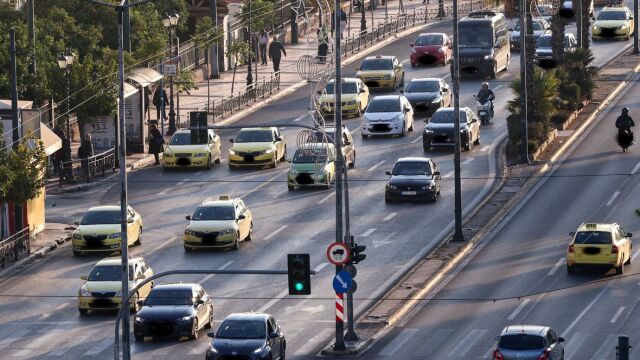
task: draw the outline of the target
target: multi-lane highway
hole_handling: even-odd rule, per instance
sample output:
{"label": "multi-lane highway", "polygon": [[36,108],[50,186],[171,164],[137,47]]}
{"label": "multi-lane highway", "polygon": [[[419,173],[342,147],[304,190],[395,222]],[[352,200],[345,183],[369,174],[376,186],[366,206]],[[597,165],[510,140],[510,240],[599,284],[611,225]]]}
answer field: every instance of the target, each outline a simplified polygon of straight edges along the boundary
{"label": "multi-lane highway", "polygon": [[[225,154],[221,165],[210,170],[165,172],[158,166],[129,173],[129,203],[142,214],[144,225],[142,246],[131,248],[131,255],[144,257],[156,273],[173,269],[286,269],[286,253],[311,253],[312,266],[319,274],[313,278],[313,296],[289,299],[284,276],[187,276],[168,278],[164,281],[199,282],[213,296],[216,322],[233,312],[257,310],[272,313],[281,324],[287,337],[288,357],[295,359],[309,357],[334,331],[334,301],[330,282],[333,272],[324,255],[327,244],[334,239],[335,200],[334,191],[287,191],[286,182],[287,163],[265,170],[228,170]],[[564,284],[579,284],[599,276],[584,273],[568,279],[560,269],[546,276],[563,255],[566,236],[581,221],[595,215],[613,216],[633,231],[630,201],[620,196],[621,205],[594,212],[623,178],[616,177],[586,178],[580,181],[551,178],[526,207],[438,296],[446,297],[483,296],[505,296]],[[359,266],[357,296],[373,298],[383,291],[451,228],[453,215],[453,167],[451,151],[433,151],[428,154],[438,163],[443,178],[442,197],[436,204],[384,204],[385,171],[391,169],[397,157],[424,156],[421,144],[422,120],[405,138],[359,139],[360,119],[349,119],[344,122],[355,135],[358,156],[355,169],[349,169],[351,217],[351,230],[358,242],[367,245],[367,259]],[[11,358],[109,358],[112,353],[114,314],[79,315],[75,296],[82,282],[79,278],[101,257],[74,257],[68,245],[1,283],[3,293],[17,296],[0,298],[0,348]],[[373,348],[370,356],[385,356],[398,333],[416,347],[443,337],[442,343],[427,347],[434,355],[447,356],[455,347],[454,341],[472,334],[480,341],[467,349],[469,354],[484,353],[517,303],[513,302],[486,303],[430,302],[415,319]],[[243,243],[238,251],[185,253],[182,243],[185,219],[204,198],[225,194],[242,197],[254,214],[254,241]],[[497,96],[495,121],[481,130],[481,144],[462,154],[462,178],[483,177],[488,180],[462,179],[462,198],[467,212],[491,189],[496,145],[506,133],[505,104],[513,96],[507,85],[518,72],[518,55],[514,53],[510,69],[491,84]],[[611,316],[619,306],[626,306],[625,317],[636,303],[615,300],[621,286],[637,288],[637,280],[631,279],[602,284],[535,298],[513,319],[537,322],[567,320],[603,291],[611,314],[589,312],[579,319],[581,325],[596,321],[592,316]],[[619,161],[605,161],[620,158],[612,141],[588,140],[558,173],[629,172],[634,165],[632,154]],[[117,203],[119,195],[117,182],[82,193],[53,196],[47,198],[47,221],[73,223],[91,205]],[[299,123],[312,124],[307,114],[309,87],[304,88],[239,120],[239,124]],[[136,359],[171,358],[201,358],[209,343],[204,335],[196,341],[134,343],[132,351]],[[416,33],[396,40],[376,53],[399,55],[404,61],[407,81],[417,77],[449,77],[449,67],[409,67],[409,46]],[[471,95],[476,93],[482,80],[473,78],[462,83],[460,105],[476,108]],[[624,43],[603,42],[593,46],[598,64],[608,61]],[[588,335],[590,327],[575,325],[565,332],[569,340]],[[282,129],[292,156],[298,128]],[[227,129],[221,132],[224,155],[235,132]],[[451,22],[432,26],[428,31],[450,32]],[[344,69],[346,76],[354,74],[358,61]],[[567,294],[585,294],[584,299],[567,298]],[[356,303],[356,311],[361,312],[369,303]],[[563,333],[562,323],[550,322]],[[392,348],[403,352],[405,342]],[[603,309],[599,301],[589,308]],[[605,326],[610,322],[597,318]],[[593,340],[584,343],[597,346]]]}

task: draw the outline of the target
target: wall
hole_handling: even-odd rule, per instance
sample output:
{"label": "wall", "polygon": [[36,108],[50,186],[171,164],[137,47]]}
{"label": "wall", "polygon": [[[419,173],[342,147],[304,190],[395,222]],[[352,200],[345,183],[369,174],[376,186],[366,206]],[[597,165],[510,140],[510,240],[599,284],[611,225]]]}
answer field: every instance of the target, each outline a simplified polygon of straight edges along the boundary
{"label": "wall", "polygon": [[26,211],[27,221],[29,225],[30,231],[34,234],[41,232],[45,227],[45,204],[46,192],[43,187],[41,194],[37,197],[26,202]]}

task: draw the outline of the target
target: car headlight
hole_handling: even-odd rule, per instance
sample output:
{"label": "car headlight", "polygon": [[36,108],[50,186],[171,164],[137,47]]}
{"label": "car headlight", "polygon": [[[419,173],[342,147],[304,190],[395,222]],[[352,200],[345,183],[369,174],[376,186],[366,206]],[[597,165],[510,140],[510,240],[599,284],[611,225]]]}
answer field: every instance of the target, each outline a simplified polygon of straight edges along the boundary
{"label": "car headlight", "polygon": [[619,26],[617,30],[623,30],[627,28],[624,24],[623,26]]}
{"label": "car headlight", "polygon": [[202,157],[207,156],[207,153],[196,153],[195,152],[194,157]]}
{"label": "car headlight", "polygon": [[397,188],[397,186],[390,184],[388,184],[387,187],[389,189],[396,190]]}
{"label": "car headlight", "polygon": [[289,169],[289,174],[294,176],[298,174],[298,171],[295,169]]}
{"label": "car headlight", "polygon": [[468,130],[468,129],[465,125],[465,127],[460,128],[460,132],[467,132]]}
{"label": "car headlight", "polygon": [[493,58],[494,57],[490,54],[484,56],[484,60],[492,60]]}
{"label": "car headlight", "polygon": [[411,48],[411,52],[414,53],[416,53],[416,51],[415,47],[413,48]]}
{"label": "car headlight", "polygon": [[116,232],[118,233],[111,233],[108,238],[111,239],[115,239],[121,237],[121,232]]}
{"label": "car headlight", "polygon": [[392,79],[392,75],[385,75],[383,78],[383,80],[390,80]]}
{"label": "car headlight", "polygon": [[163,152],[163,157],[168,158],[173,157],[173,154],[171,153],[165,152],[164,154]]}
{"label": "car headlight", "polygon": [[356,100],[350,100],[352,101],[347,101],[345,105],[356,105]]}
{"label": "car headlight", "polygon": [[193,231],[189,229],[185,229],[184,234],[189,235],[195,236],[193,235],[195,235],[195,231]]}
{"label": "car headlight", "polygon": [[597,26],[593,26],[593,28],[591,29],[595,30],[599,30],[599,27]]}
{"label": "car headlight", "polygon": [[79,295],[82,296],[86,297],[91,296],[90,290],[89,292],[84,286],[82,287],[81,287],[79,291]]}
{"label": "car headlight", "polygon": [[134,321],[135,322],[141,323],[144,322],[144,319],[139,316],[135,316]]}
{"label": "car headlight", "polygon": [[441,46],[438,50],[439,53],[443,53],[444,52],[444,48],[442,47]]}
{"label": "car headlight", "polygon": [[183,316],[185,317],[178,318],[177,321],[182,322],[188,322],[192,320],[192,317],[190,316]]}
{"label": "car headlight", "polygon": [[82,239],[82,235],[78,233],[74,233],[73,235],[73,239],[77,240],[81,240]]}
{"label": "car headlight", "polygon": [[219,230],[219,235],[223,235],[232,234],[236,231],[233,229],[224,229],[220,231]]}
{"label": "car headlight", "polygon": [[218,352],[218,350],[212,345],[210,345],[209,350],[212,353],[217,354]]}
{"label": "car headlight", "polygon": [[265,352],[267,348],[267,346],[263,346],[263,347],[258,348],[254,350],[253,351],[254,354],[259,354]]}
{"label": "car headlight", "polygon": [[266,150],[262,153],[267,154],[271,154],[275,151],[273,149],[269,149],[267,150]]}
{"label": "car headlight", "polygon": [[235,151],[230,149],[229,152],[230,155],[237,155],[237,153]]}
{"label": "car headlight", "polygon": [[426,133],[433,133],[433,130],[429,129],[430,128],[425,128],[424,131]]}

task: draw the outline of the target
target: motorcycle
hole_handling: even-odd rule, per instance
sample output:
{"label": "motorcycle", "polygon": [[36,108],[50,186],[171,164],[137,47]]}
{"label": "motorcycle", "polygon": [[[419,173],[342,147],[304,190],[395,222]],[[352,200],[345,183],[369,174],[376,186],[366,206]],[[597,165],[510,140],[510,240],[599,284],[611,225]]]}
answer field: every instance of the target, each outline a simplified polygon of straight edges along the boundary
{"label": "motorcycle", "polygon": [[473,95],[474,98],[477,102],[477,113],[478,117],[483,125],[485,125],[489,123],[492,118],[491,109],[492,105],[492,101],[493,100],[489,99],[484,103],[482,103],[477,96],[478,95]]}
{"label": "motorcycle", "polygon": [[626,152],[629,147],[633,144],[633,133],[631,129],[619,129],[618,132],[617,139],[618,143],[624,152]]}

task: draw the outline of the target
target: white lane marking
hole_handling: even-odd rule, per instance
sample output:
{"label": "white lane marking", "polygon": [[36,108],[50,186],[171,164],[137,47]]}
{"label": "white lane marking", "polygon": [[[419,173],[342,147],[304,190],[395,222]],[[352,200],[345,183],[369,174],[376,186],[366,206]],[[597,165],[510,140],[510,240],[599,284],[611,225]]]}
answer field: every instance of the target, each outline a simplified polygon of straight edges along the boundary
{"label": "white lane marking", "polygon": [[606,206],[611,206],[620,193],[620,191],[615,191],[611,198],[609,200],[606,204]]}
{"label": "white lane marking", "polygon": [[320,204],[321,204],[327,201],[332,197],[335,196],[336,193],[333,191],[331,192],[326,196],[319,201],[317,202]]}
{"label": "white lane marking", "polygon": [[582,345],[586,340],[589,334],[585,333],[578,332],[568,340],[565,346],[565,359],[571,359],[575,352],[582,347]]}
{"label": "white lane marking", "polygon": [[499,85],[493,88],[495,89],[492,90],[497,90],[503,87],[505,85],[502,84],[500,85]]}
{"label": "white lane marking", "polygon": [[640,253],[640,249],[638,249],[632,257],[632,261],[636,259],[636,258]]}
{"label": "white lane marking", "polygon": [[449,356],[455,358],[465,358],[464,356],[469,350],[484,334],[488,330],[484,329],[474,329],[466,335],[454,349],[450,352]]}
{"label": "white lane marking", "polygon": [[397,213],[393,212],[389,214],[382,220],[384,221],[388,221],[392,219],[396,216],[397,216]]}
{"label": "white lane marking", "polygon": [[452,329],[439,329],[434,333],[430,334],[424,341],[417,353],[427,355],[435,349],[439,348],[440,344],[449,338],[449,337],[453,331]]}
{"label": "white lane marking", "polygon": [[274,298],[272,299],[264,305],[259,309],[256,311],[259,313],[263,313],[281,299],[285,297],[288,293],[288,289],[285,289]]}
{"label": "white lane marking", "polygon": [[461,161],[461,165],[466,165],[473,161],[476,158],[471,157],[466,159],[462,162]]}
{"label": "white lane marking", "polygon": [[[48,344],[57,344],[56,339],[64,338],[65,329],[46,329],[43,333],[39,335],[33,334],[37,336],[33,340],[28,343],[27,347],[25,347],[13,354],[14,357],[21,358],[29,357],[33,351],[41,352],[45,352],[49,349],[44,348]],[[108,339],[113,342],[112,338]]]}
{"label": "white lane marking", "polygon": [[560,258],[560,259],[552,268],[548,273],[547,275],[552,277],[559,268],[565,262],[565,258],[563,257]]}
{"label": "white lane marking", "polygon": [[509,315],[507,319],[510,320],[514,320],[523,309],[530,301],[530,299],[524,299],[513,312]]}
{"label": "white lane marking", "polygon": [[597,303],[600,299],[608,290],[612,282],[609,282],[600,292],[583,310],[565,330],[562,334],[569,334],[571,331],[586,313],[590,310],[593,305]]}
{"label": "white lane marking", "polygon": [[320,272],[322,269],[328,265],[330,264],[326,262],[324,262],[320,264],[313,269],[316,273]]}
{"label": "white lane marking", "polygon": [[303,114],[299,116],[294,119],[293,118],[293,122],[298,122],[305,118],[307,115],[308,114]]}
{"label": "white lane marking", "polygon": [[264,240],[269,240],[285,229],[288,225],[282,225],[281,227],[277,229],[273,232],[265,237]]}
{"label": "white lane marking", "polygon": [[370,172],[374,170],[384,163],[386,162],[383,160],[379,162],[368,169],[366,170],[369,172]]}
{"label": "white lane marking", "polygon": [[367,237],[377,230],[374,228],[370,228],[361,235],[363,237]]}
{"label": "white lane marking", "polygon": [[454,171],[450,171],[446,173],[443,177],[444,178],[448,178],[453,176],[454,175]]}
{"label": "white lane marking", "polygon": [[198,171],[193,174],[196,176],[198,176],[202,174],[202,171]]}
{"label": "white lane marking", "polygon": [[181,186],[185,184],[185,181],[187,181],[187,179],[184,180],[179,182],[175,185],[177,186]]}
{"label": "white lane marking", "polygon": [[[234,261],[235,260],[230,260],[232,261],[229,261],[220,267],[219,266],[218,270],[222,270],[226,268],[231,265]],[[207,281],[212,278],[215,274],[210,274],[203,278],[200,283],[203,283]]]}
{"label": "white lane marking", "polygon": [[422,137],[420,136],[419,136],[418,137],[410,142],[412,144],[414,144],[420,141],[421,139],[422,141]]}
{"label": "white lane marking", "polygon": [[640,162],[637,164],[636,165],[631,172],[631,174],[635,174],[639,171],[637,170],[640,170]]}
{"label": "white lane marking", "polygon": [[63,310],[66,307],[70,305],[70,303],[64,303],[60,305],[54,310],[59,311]]}
{"label": "white lane marking", "polygon": [[609,334],[598,350],[591,359],[593,360],[612,359],[615,353],[615,343],[617,342],[618,334]]}
{"label": "white lane marking", "polygon": [[159,249],[163,248],[169,244],[177,239],[177,237],[175,236],[173,236],[171,237],[162,243],[157,247],[156,246],[156,250]]}
{"label": "white lane marking", "polygon": [[392,341],[385,346],[378,354],[382,356],[390,356],[394,354],[398,350],[418,331],[418,329],[410,328],[406,328],[401,331],[401,333],[394,337]]}
{"label": "white lane marking", "polygon": [[328,338],[333,331],[333,329],[329,328],[325,328],[317,334],[312,338],[306,341],[304,345],[297,350],[294,354],[294,356],[311,355],[310,353],[313,351],[318,344]]}
{"label": "white lane marking", "polygon": [[625,309],[624,305],[623,307],[622,305],[616,312],[612,318],[611,317],[610,323],[615,323],[621,315]]}
{"label": "white lane marking", "polygon": [[485,152],[490,150],[491,148],[491,146],[487,145],[488,146],[483,146],[480,150],[481,152]]}
{"label": "white lane marking", "polygon": [[99,354],[109,348],[113,346],[114,342],[113,338],[108,337],[99,342],[90,349],[83,354],[85,356],[95,356]]}
{"label": "white lane marking", "polygon": [[[22,329],[17,331],[13,331],[10,333],[2,336],[10,336],[12,337],[7,337],[0,340],[0,347],[3,347],[12,343],[19,340],[23,340],[23,337],[29,333],[33,331],[32,330],[26,329]],[[16,324],[12,324],[13,327]]]}

